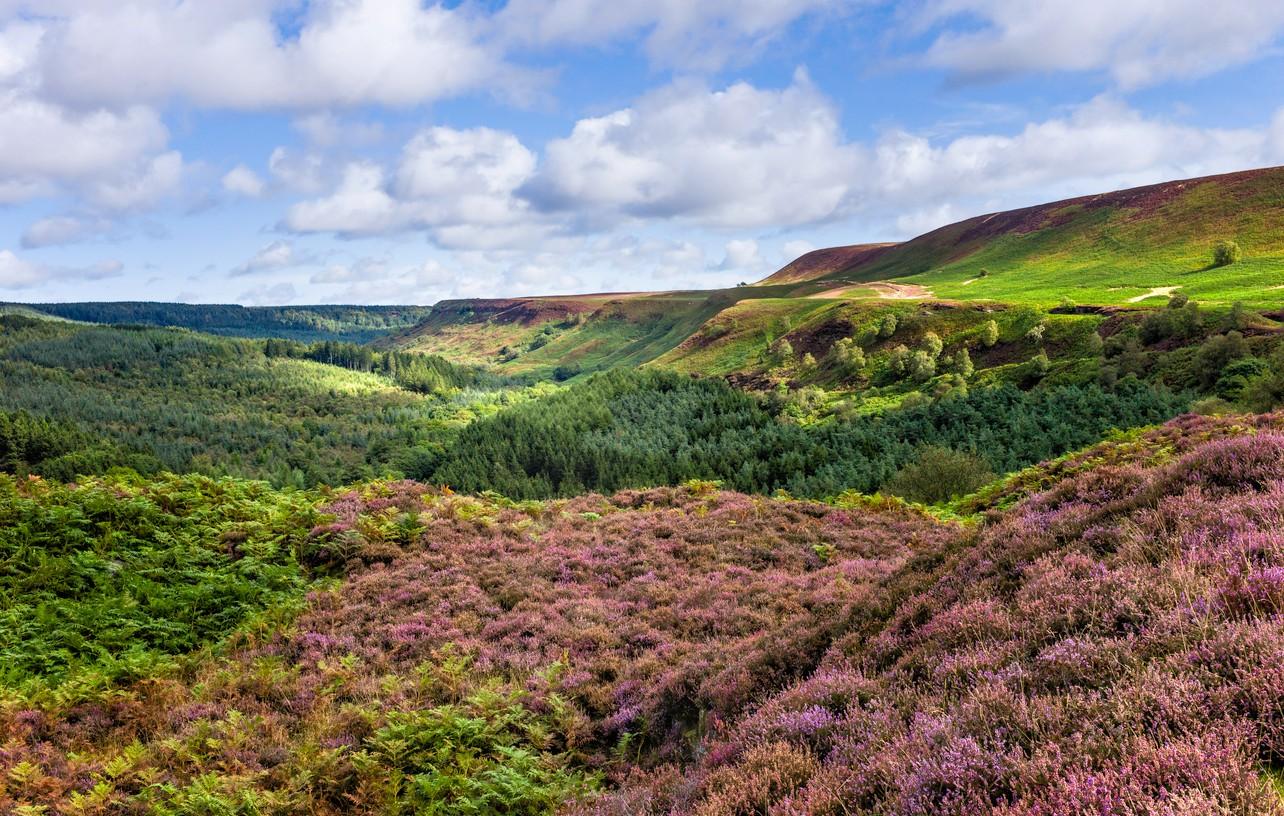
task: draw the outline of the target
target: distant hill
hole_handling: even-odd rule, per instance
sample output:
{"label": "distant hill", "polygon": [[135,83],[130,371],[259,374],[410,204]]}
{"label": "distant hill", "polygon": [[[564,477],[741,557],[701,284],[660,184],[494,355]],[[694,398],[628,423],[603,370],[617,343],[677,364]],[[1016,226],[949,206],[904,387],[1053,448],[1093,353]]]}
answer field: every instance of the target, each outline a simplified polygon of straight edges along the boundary
{"label": "distant hill", "polygon": [[[1278,302],[1284,279],[1284,166],[1170,182],[979,216],[937,229],[899,245],[841,247],[808,253],[766,279],[764,283],[805,280],[851,283],[902,279],[928,288],[936,297],[969,300],[985,299],[1053,303],[1064,297],[1082,303],[1103,304],[1136,302],[1178,291],[1204,301]],[[1244,259],[1230,267],[1212,268],[1212,247],[1224,239],[1238,243]]]}
{"label": "distant hill", "polygon": [[599,294],[568,297],[539,297],[443,301],[435,306],[430,316],[421,324],[380,341],[379,345],[445,355],[454,361],[488,365],[513,373],[548,374],[560,369],[560,378],[587,371],[646,363],[676,346],[716,315],[744,298],[760,298],[784,295],[797,287],[748,286],[733,289],[679,292]]}
{"label": "distant hill", "polygon": [[275,337],[304,341],[333,340],[352,342],[368,342],[389,333],[416,325],[429,315],[431,307],[411,306],[364,306],[342,305],[251,307],[232,304],[196,304],[145,302],[83,302],[79,303],[0,304],[0,309],[28,315],[44,315],[76,321],[114,325],[141,325],[182,327],[218,335],[256,338]]}
{"label": "distant hill", "polygon": [[[566,376],[618,366],[651,363],[690,372],[730,374],[751,368],[773,338],[785,337],[802,351],[822,354],[833,339],[852,329],[847,307],[883,311],[892,302],[954,304],[974,303],[982,312],[1003,304],[1066,312],[1069,304],[1088,312],[1165,306],[1172,294],[1184,294],[1211,309],[1225,311],[1238,301],[1266,315],[1284,316],[1284,168],[1271,168],[1148,186],[974,217],[898,244],[856,244],[808,252],[755,285],[716,290],[443,301],[421,322],[378,341],[379,345],[432,353],[509,372]],[[1213,266],[1213,247],[1221,241],[1235,241],[1243,257],[1227,266]]]}

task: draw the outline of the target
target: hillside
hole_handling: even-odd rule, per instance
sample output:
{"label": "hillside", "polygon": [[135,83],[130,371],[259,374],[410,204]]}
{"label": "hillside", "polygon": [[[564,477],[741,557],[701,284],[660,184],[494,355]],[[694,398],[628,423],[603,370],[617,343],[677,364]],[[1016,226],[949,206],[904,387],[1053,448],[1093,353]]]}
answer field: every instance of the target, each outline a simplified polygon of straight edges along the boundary
{"label": "hillside", "polygon": [[570,375],[620,366],[636,366],[649,362],[680,343],[712,317],[741,300],[780,296],[794,292],[797,286],[759,286],[720,290],[442,301],[424,322],[378,343],[383,346],[442,355],[459,362],[484,365],[510,374],[524,373],[548,377],[561,367]]}
{"label": "hillside", "polygon": [[39,316],[44,315],[83,322],[113,325],[143,325],[186,328],[218,335],[258,338],[276,337],[310,342],[320,340],[368,342],[384,335],[416,325],[430,314],[430,308],[417,306],[328,306],[249,307],[233,304],[201,304],[138,302],[80,302],[76,303],[0,304],[0,313],[15,313]]}
{"label": "hillside", "polygon": [[[310,347],[288,341],[229,339],[177,329],[102,327],[0,315],[0,471],[31,472],[66,480],[128,466],[145,473],[168,471],[242,476],[298,485],[337,484],[403,470],[442,447],[453,431],[484,407],[489,391],[507,384],[427,356],[375,354],[365,347],[328,343]],[[505,390],[508,402],[520,399],[520,391]],[[460,388],[475,390],[461,399]]]}
{"label": "hillside", "polygon": [[[766,280],[799,279],[798,266],[818,272],[808,278],[844,282],[893,280],[925,286],[940,298],[967,300],[987,299],[1055,304],[1064,296],[1078,303],[1099,305],[1139,302],[1155,290],[1180,291],[1196,300],[1279,304],[1279,288],[1284,286],[1284,169],[1279,167],[1164,183],[979,216],[943,227],[893,247],[856,254],[838,268],[806,261],[813,256],[843,258],[851,248],[824,250],[799,259]],[[1213,246],[1220,240],[1235,240],[1243,250],[1243,260],[1223,269],[1210,268]]]}
{"label": "hillside", "polygon": [[[757,284],[721,290],[449,301],[438,304],[422,323],[379,341],[386,346],[433,353],[511,373],[564,378],[621,365],[653,365],[698,373],[745,374],[760,368],[765,347],[784,335],[795,346],[797,324],[851,307],[890,308],[900,301],[998,308],[1014,306],[1102,315],[1137,313],[1165,305],[1173,294],[1194,300],[1212,312],[1225,312],[1238,302],[1271,316],[1284,307],[1284,167],[1148,186],[970,218],[900,244],[865,244],[819,250],[804,255]],[[1223,240],[1235,241],[1243,257],[1227,266],[1212,267],[1214,245]],[[839,316],[818,332],[836,337],[851,325]]]}
{"label": "hillside", "polygon": [[466,497],[408,482],[377,482],[327,494],[271,491],[260,484],[172,476],[151,482],[116,478],[70,486],[0,476],[0,593],[21,600],[0,617],[5,690],[0,699],[0,811],[18,813],[469,813],[732,816],[753,813],[1024,814],[1161,813],[1279,814],[1281,616],[1284,557],[1276,532],[1284,473],[1284,417],[1187,419],[1026,474],[1008,486],[1011,504],[965,523],[945,522],[893,501],[850,496],[831,506],[721,492],[706,483],[545,503]]}
{"label": "hillside", "polygon": [[764,280],[760,284],[775,284],[804,282],[834,275],[872,260],[896,245],[891,243],[864,244],[815,250],[799,257]]}

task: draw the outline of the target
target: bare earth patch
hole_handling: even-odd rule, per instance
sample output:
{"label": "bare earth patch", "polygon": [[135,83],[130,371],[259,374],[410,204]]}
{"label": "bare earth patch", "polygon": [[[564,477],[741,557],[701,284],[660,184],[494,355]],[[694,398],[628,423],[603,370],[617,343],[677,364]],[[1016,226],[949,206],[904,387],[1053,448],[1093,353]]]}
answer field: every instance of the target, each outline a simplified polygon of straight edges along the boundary
{"label": "bare earth patch", "polygon": [[933,298],[934,294],[929,288],[920,285],[892,283],[885,281],[878,281],[867,283],[857,284],[824,291],[811,295],[810,298],[831,299],[840,299],[866,292],[872,293],[880,299],[895,300],[903,300]]}
{"label": "bare earth patch", "polygon": [[1150,292],[1128,299],[1128,303],[1138,303],[1151,298],[1158,297],[1169,297],[1181,286],[1166,286],[1162,287],[1155,287]]}

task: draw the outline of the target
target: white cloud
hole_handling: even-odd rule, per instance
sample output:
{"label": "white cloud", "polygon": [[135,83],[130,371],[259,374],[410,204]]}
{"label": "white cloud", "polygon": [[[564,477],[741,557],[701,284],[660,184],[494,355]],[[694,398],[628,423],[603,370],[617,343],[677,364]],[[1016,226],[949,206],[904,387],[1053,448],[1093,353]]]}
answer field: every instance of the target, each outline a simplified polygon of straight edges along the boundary
{"label": "white cloud", "polygon": [[800,74],[788,89],[762,90],[741,82],[716,93],[695,85],[680,84],[645,96],[630,108],[578,122],[569,137],[549,143],[543,167],[526,192],[541,207],[556,210],[581,210],[587,215],[647,218],[682,218],[713,227],[787,226],[819,221],[837,214],[857,177],[859,153],[846,144],[833,106]]}
{"label": "white cloud", "polygon": [[299,256],[290,242],[284,241],[274,241],[260,249],[254,256],[232,270],[231,275],[240,276],[266,271],[281,269],[299,265],[309,262],[310,258]]}
{"label": "white cloud", "polygon": [[0,254],[0,289],[21,289],[58,282],[72,281],[98,280],[117,276],[122,272],[123,266],[119,261],[109,260],[82,267],[67,267],[46,265],[28,261],[7,250],[2,250]]}
{"label": "white cloud", "polygon": [[781,253],[778,257],[781,266],[798,258],[818,248],[811,241],[800,239],[796,239],[784,243],[781,248]]}
{"label": "white cloud", "polygon": [[121,212],[145,209],[176,193],[181,186],[184,165],[180,152],[170,151],[156,156],[134,170],[112,175],[89,186],[86,191],[86,196],[91,203],[110,211]]}
{"label": "white cloud", "polygon": [[487,249],[533,242],[547,235],[539,223],[541,218],[514,192],[532,176],[537,158],[514,135],[485,128],[464,130],[436,127],[421,131],[406,144],[392,177],[382,166],[364,160],[348,164],[341,180],[331,195],[298,203],[288,210],[283,226],[295,232],[330,232],[349,237],[386,234],[412,229],[426,229],[438,245],[456,248]]}
{"label": "white cloud", "polygon": [[[0,90],[0,199],[11,202],[49,193],[61,185],[105,185],[109,188],[130,184],[132,175],[154,173],[158,161],[168,168],[179,154],[157,154],[167,144],[168,132],[156,112],[140,107],[132,107],[118,113],[105,110],[77,113],[38,99],[20,90]],[[103,198],[113,198],[109,191]]]}
{"label": "white cloud", "polygon": [[[968,135],[943,140],[895,128],[869,143],[848,142],[828,101],[801,75],[785,90],[763,90],[741,83],[718,92],[682,83],[643,97],[630,108],[578,122],[567,137],[549,142],[542,161],[510,133],[486,129],[429,128],[412,137],[391,169],[369,161],[350,162],[331,193],[293,205],[282,223],[293,232],[328,232],[351,238],[422,230],[438,247],[455,250],[518,250],[549,258],[580,251],[575,235],[616,235],[621,228],[668,222],[674,229],[717,230],[776,229],[845,221],[862,231],[851,240],[913,235],[974,213],[1176,178],[1228,171],[1268,163],[1283,142],[1284,118],[1278,119],[1273,136],[1265,130],[1201,128],[1142,114],[1110,95],[1099,97],[1056,118],[1030,124],[1015,133]],[[748,272],[766,263],[760,250],[754,258],[749,240],[728,243],[720,270]]]}
{"label": "white cloud", "polygon": [[254,171],[242,164],[235,167],[222,177],[222,187],[227,192],[251,198],[256,198],[262,195],[265,190],[265,183]]}
{"label": "white cloud", "polygon": [[270,174],[280,184],[292,192],[313,195],[322,191],[326,187],[325,162],[321,155],[314,153],[299,154],[284,147],[277,147],[271,153],[268,166]]}
{"label": "white cloud", "polygon": [[[61,4],[64,8],[44,11],[46,28],[39,57],[44,89],[56,98],[80,105],[163,103],[177,96],[200,106],[237,109],[312,108],[365,105],[409,106],[503,84],[519,87],[524,80],[495,49],[481,42],[477,20],[471,12],[413,0],[318,0],[304,6],[259,0],[175,3],[170,0],[136,0],[130,3]],[[284,38],[279,34],[274,14],[286,10],[299,13],[298,33]]]}
{"label": "white cloud", "polygon": [[336,190],[328,196],[295,204],[288,210],[284,222],[285,227],[296,232],[331,232],[349,237],[387,233],[407,228],[412,223],[411,214],[385,190],[385,170],[374,162],[362,161],[348,164]]}
{"label": "white cloud", "polygon": [[21,245],[27,249],[69,244],[83,241],[106,232],[111,228],[110,222],[103,219],[87,218],[72,216],[55,216],[38,220],[27,227],[22,234]]}
{"label": "white cloud", "polygon": [[725,243],[725,256],[721,266],[723,270],[743,272],[757,272],[765,267],[765,260],[761,257],[758,241],[751,239],[737,239]]}
{"label": "white cloud", "polygon": [[22,259],[9,250],[2,250],[0,254],[0,288],[13,289],[28,287],[44,282],[48,276],[46,271],[37,265]]}
{"label": "white cloud", "polygon": [[987,196],[1017,196],[1032,204],[1060,197],[1260,166],[1267,158],[1267,137],[1264,131],[1248,129],[1205,129],[1145,116],[1111,97],[1100,97],[1062,117],[1028,125],[1016,135],[969,135],[938,144],[902,130],[886,133],[870,151],[861,195],[903,212],[913,208],[938,208]]}
{"label": "white cloud", "polygon": [[511,0],[496,17],[496,24],[504,38],[518,44],[545,46],[563,44],[598,46],[617,38],[645,33],[645,50],[654,62],[668,66],[703,69],[715,68],[753,52],[784,32],[796,20],[819,12],[839,11],[855,4],[849,0],[654,0],[650,2],[620,2],[616,0]]}
{"label": "white cloud", "polygon": [[1280,109],[1273,119],[1268,139],[1269,143],[1269,160],[1276,163],[1284,163],[1284,109]]}
{"label": "white cloud", "polygon": [[928,63],[949,68],[968,78],[1000,77],[1025,72],[1066,71],[1106,71],[1124,88],[1135,88],[1177,78],[1199,77],[1259,58],[1271,48],[1284,30],[1284,5],[1276,0],[1238,0],[1219,9],[1204,0],[1077,0],[1073,3],[1031,3],[1018,0],[936,0],[927,7],[926,23],[951,23],[951,29],[940,34],[927,52]]}

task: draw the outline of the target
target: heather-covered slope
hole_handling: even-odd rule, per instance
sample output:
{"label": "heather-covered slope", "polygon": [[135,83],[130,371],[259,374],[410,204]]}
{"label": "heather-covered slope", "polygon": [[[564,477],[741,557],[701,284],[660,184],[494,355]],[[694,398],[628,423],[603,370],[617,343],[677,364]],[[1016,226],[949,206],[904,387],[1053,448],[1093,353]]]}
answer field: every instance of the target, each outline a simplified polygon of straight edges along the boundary
{"label": "heather-covered slope", "polygon": [[914,546],[958,534],[918,513],[896,508],[844,510],[718,493],[704,486],[516,506],[442,494],[411,483],[390,483],[338,495],[322,509],[332,516],[297,545],[300,566],[313,576],[348,575],[347,584],[315,591],[300,617],[290,625],[244,628],[232,652],[113,691],[86,682],[32,699],[4,692],[0,703],[0,812],[43,806],[61,814],[92,800],[103,813],[545,813],[598,787],[603,774],[613,778],[636,762],[691,759],[710,727],[805,673]]}
{"label": "heather-covered slope", "polygon": [[1281,805],[1272,777],[1284,756],[1284,551],[1279,532],[1284,519],[1284,440],[1278,417],[1249,432],[1232,421],[1185,421],[1176,436],[1199,439],[1183,455],[1097,465],[1057,483],[1006,512],[990,515],[976,534],[940,549],[923,548],[884,588],[869,617],[838,640],[811,676],[710,735],[695,767],[663,769],[638,777],[588,809],[598,814],[867,813],[925,814],[1280,813]]}
{"label": "heather-covered slope", "polygon": [[[1012,481],[984,517],[965,525],[943,523],[898,504],[852,497],[840,508],[723,493],[706,484],[522,505],[460,496],[407,482],[371,484],[324,499],[318,526],[289,538],[297,574],[319,582],[296,618],[286,606],[252,619],[224,646],[122,687],[92,682],[0,693],[0,811],[20,813],[336,813],[850,814],[1276,814],[1284,811],[1272,781],[1284,757],[1284,417],[1187,419],[1076,455]],[[179,513],[230,490],[230,483],[188,482]],[[269,528],[211,541],[230,565]],[[40,501],[45,487],[15,484],[0,500]],[[87,561],[93,538],[75,539]]]}

